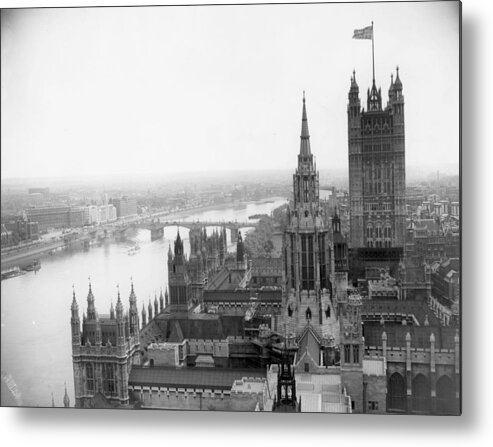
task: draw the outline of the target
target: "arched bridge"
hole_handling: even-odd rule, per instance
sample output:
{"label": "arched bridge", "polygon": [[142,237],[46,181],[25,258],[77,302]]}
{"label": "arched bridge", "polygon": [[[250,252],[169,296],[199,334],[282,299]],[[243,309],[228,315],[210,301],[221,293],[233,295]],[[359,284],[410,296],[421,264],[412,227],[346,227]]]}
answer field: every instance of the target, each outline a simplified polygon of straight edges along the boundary
{"label": "arched bridge", "polygon": [[176,220],[162,221],[158,219],[144,219],[120,226],[116,227],[114,230],[115,236],[123,237],[126,231],[131,228],[144,228],[150,230],[151,234],[151,240],[155,240],[163,237],[164,233],[164,228],[169,227],[177,226],[186,228],[190,230],[198,228],[211,227],[224,227],[231,230],[231,241],[236,243],[238,231],[242,228],[251,227],[256,227],[257,222],[251,221],[247,222],[229,221],[228,222],[222,221],[180,221]]}

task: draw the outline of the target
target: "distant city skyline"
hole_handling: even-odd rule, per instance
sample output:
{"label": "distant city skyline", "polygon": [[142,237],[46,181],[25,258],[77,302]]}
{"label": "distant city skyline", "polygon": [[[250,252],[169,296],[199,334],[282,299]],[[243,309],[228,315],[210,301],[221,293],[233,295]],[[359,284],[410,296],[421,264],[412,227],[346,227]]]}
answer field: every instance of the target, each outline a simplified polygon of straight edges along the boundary
{"label": "distant city skyline", "polygon": [[352,39],[353,30],[375,23],[375,79],[386,103],[391,74],[399,65],[406,105],[406,167],[450,171],[442,166],[459,166],[459,34],[456,2],[424,3],[339,4],[256,6],[42,9],[2,11],[2,179],[120,175],[157,175],[181,172],[289,170],[297,158],[302,93],[305,89],[312,147],[319,170],[347,170],[347,126],[346,109],[350,78],[354,68],[364,104],[372,80],[371,42]]}

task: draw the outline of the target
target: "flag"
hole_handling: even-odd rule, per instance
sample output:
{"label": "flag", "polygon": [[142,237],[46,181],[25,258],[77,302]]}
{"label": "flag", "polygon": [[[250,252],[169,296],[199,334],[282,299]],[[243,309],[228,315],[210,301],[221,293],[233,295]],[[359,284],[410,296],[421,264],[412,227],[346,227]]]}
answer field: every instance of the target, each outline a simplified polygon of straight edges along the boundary
{"label": "flag", "polygon": [[373,26],[368,26],[362,29],[355,29],[354,31],[353,38],[356,39],[372,39],[373,37]]}

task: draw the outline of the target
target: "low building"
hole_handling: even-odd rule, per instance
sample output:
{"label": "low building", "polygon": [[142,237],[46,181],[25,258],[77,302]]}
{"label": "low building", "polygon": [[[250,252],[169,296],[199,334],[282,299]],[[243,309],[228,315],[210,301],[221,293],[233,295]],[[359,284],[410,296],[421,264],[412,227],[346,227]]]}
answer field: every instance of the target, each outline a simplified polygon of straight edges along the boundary
{"label": "low building", "polygon": [[48,207],[42,207],[28,208],[25,210],[25,214],[28,220],[32,222],[37,222],[39,227],[39,232],[45,232],[50,229],[58,229],[70,227],[70,206],[50,206]]}
{"label": "low building", "polygon": [[111,204],[116,208],[117,218],[135,215],[137,214],[137,203],[136,199],[128,196],[124,196],[119,198],[111,198]]}

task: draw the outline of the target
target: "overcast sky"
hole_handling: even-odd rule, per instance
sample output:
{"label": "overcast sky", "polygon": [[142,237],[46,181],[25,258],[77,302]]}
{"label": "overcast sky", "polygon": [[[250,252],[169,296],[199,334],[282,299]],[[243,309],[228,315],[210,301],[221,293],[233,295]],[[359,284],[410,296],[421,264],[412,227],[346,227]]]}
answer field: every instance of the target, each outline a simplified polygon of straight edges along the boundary
{"label": "overcast sky", "polygon": [[457,2],[401,3],[251,6],[42,9],[1,11],[1,178],[120,174],[156,174],[183,171],[295,169],[301,125],[302,91],[306,93],[311,145],[319,169],[347,169],[347,97],[353,68],[355,72],[363,103],[366,107],[366,89],[372,85],[371,40],[352,40],[353,30],[375,23],[375,78],[386,103],[391,74],[398,64],[405,98],[406,165],[445,170],[459,162],[459,14]]}

